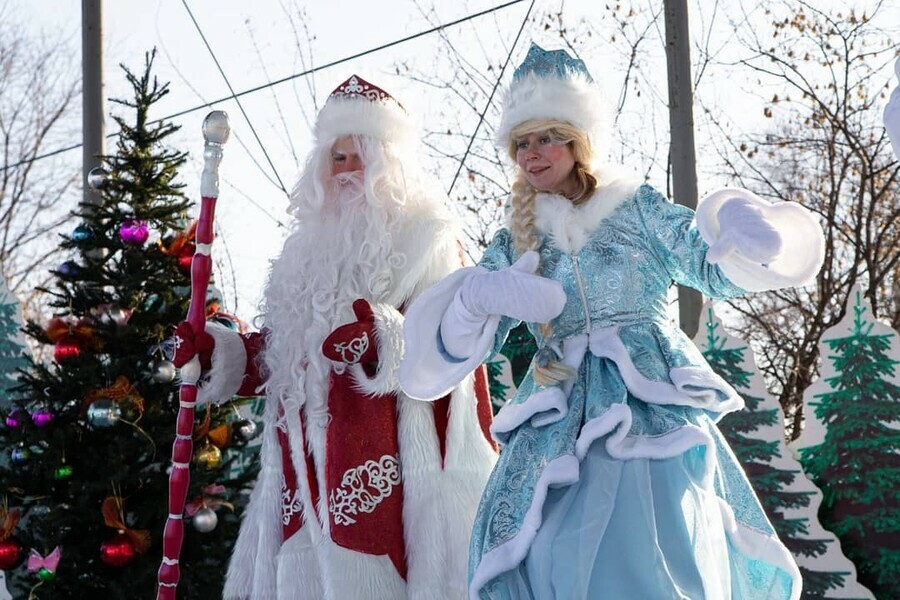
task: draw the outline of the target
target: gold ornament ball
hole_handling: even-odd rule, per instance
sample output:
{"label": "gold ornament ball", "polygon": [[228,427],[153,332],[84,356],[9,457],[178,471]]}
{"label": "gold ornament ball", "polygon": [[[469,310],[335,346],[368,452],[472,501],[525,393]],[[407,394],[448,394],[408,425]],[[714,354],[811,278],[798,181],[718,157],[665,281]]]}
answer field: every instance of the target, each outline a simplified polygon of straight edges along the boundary
{"label": "gold ornament ball", "polygon": [[212,444],[206,443],[194,452],[194,462],[201,468],[208,470],[213,470],[218,468],[222,462],[222,453],[220,449]]}

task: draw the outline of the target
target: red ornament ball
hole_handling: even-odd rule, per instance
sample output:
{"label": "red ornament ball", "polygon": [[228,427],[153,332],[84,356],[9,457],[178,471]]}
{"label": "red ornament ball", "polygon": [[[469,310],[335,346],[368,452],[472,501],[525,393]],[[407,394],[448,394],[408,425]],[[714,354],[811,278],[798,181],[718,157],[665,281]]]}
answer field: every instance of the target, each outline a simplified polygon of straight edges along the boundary
{"label": "red ornament ball", "polygon": [[77,339],[71,336],[64,336],[56,342],[54,349],[54,358],[57,363],[63,363],[77,358],[82,353],[82,349]]}
{"label": "red ornament ball", "polygon": [[186,244],[177,258],[177,263],[178,269],[183,273],[190,274],[192,262],[195,251],[195,246],[192,244]]}
{"label": "red ornament ball", "polygon": [[0,542],[0,570],[9,570],[15,568],[21,561],[24,557],[25,553],[23,547],[13,538],[8,538]]}
{"label": "red ornament ball", "polygon": [[136,555],[136,550],[134,545],[128,536],[124,533],[118,533],[110,539],[102,543],[100,549],[101,559],[104,564],[113,567],[121,567],[126,565],[133,561]]}

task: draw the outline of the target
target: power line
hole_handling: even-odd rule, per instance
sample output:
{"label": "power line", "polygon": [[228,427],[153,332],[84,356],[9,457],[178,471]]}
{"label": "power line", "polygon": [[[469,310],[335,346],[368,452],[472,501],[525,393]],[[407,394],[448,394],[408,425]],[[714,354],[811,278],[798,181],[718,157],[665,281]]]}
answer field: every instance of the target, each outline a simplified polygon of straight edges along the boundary
{"label": "power line", "polygon": [[[255,87],[187,109],[177,112],[151,122],[150,124],[172,119],[233,99],[263,90],[361,57],[449,28],[520,3],[526,0],[511,0],[505,3],[423,31],[326,64],[311,68],[269,83]],[[83,144],[75,144],[2,167],[3,171],[76,149],[81,148]],[[119,132],[106,135],[107,139],[119,136]]]}
{"label": "power line", "polygon": [[182,0],[183,5],[188,13],[206,47],[232,95],[249,127],[261,149],[282,191],[288,196],[288,192],[279,174],[264,145],[256,131],[240,100],[235,95],[234,90],[215,54],[207,40],[199,24],[195,18],[186,0]]}
{"label": "power line", "polygon": [[453,189],[460,173],[470,152],[478,131],[483,122],[487,111],[491,105],[495,94],[498,88],[503,75],[509,63],[533,8],[535,0],[532,0],[506,59],[502,66],[498,76],[484,109],[479,116],[479,120],[473,133],[469,140],[465,153],[460,161],[456,172],[447,193],[449,196]]}

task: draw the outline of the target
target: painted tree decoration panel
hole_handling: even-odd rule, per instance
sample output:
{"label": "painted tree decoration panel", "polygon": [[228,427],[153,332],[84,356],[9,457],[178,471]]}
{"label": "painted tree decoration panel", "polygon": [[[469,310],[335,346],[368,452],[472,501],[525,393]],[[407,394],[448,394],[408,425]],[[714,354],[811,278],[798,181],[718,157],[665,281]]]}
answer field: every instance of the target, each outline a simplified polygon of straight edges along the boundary
{"label": "painted tree decoration panel", "polygon": [[24,339],[20,330],[22,326],[18,302],[9,290],[4,279],[0,276],[0,406],[6,407],[8,403],[8,389],[15,384],[17,369],[25,366],[25,361],[22,355],[25,347]]}
{"label": "painted tree decoration panel", "polygon": [[805,470],[825,494],[819,514],[824,525],[836,533],[846,554],[857,566],[860,581],[872,590],[878,598],[900,598],[900,337],[896,331],[875,319],[861,289],[851,291],[845,318],[823,334],[820,343],[822,361],[820,378],[804,394],[804,428],[800,437],[793,445]]}
{"label": "painted tree decoration panel", "polygon": [[725,416],[718,425],[743,466],[775,529],[798,563],[804,580],[803,598],[870,599],[875,596],[857,582],[855,565],[844,555],[835,535],[821,525],[816,515],[823,498],[821,491],[812,483],[785,444],[784,435],[784,414],[776,399],[768,392],[748,344],[725,331],[711,304],[707,303],[703,309],[698,333],[694,340],[713,370],[734,387],[745,401],[745,409]]}

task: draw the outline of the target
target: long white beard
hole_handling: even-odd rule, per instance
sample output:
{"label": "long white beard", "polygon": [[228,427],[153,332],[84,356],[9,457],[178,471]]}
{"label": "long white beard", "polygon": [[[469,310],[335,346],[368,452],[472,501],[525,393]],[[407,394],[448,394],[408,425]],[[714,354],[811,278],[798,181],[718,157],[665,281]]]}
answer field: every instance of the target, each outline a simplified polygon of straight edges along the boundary
{"label": "long white beard", "polygon": [[391,265],[403,264],[405,257],[393,251],[393,241],[398,232],[401,206],[368,196],[360,174],[346,174],[332,179],[326,184],[323,202],[297,210],[294,230],[286,240],[282,253],[272,264],[264,298],[263,315],[265,325],[269,330],[264,359],[269,372],[267,389],[269,397],[282,399],[287,409],[306,404],[308,419],[326,418],[325,401],[330,364],[321,353],[321,344],[334,327],[353,321],[351,303],[358,298],[382,302],[392,289]]}

